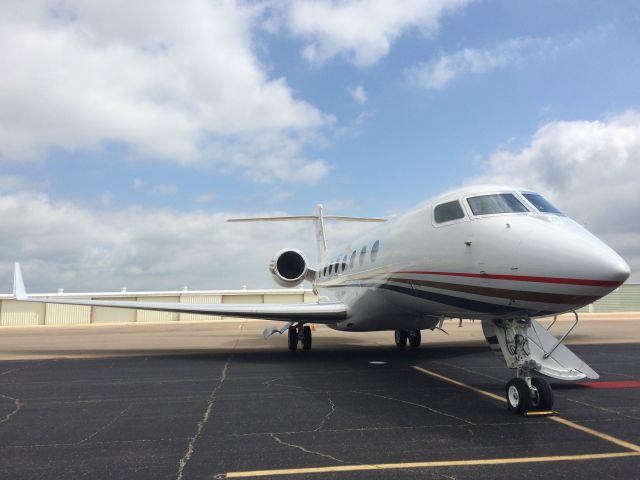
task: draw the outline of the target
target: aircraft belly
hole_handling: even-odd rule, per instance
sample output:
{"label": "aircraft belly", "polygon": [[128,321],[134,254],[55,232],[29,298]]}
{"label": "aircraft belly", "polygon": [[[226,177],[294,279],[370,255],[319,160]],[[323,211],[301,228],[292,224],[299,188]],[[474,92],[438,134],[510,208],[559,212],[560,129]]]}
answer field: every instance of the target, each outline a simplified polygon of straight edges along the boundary
{"label": "aircraft belly", "polygon": [[[407,299],[400,300],[392,298],[395,293],[383,289],[371,287],[358,288],[358,292],[350,298],[346,297],[342,300],[350,305],[349,310],[350,315],[348,320],[335,324],[332,328],[348,331],[372,331],[406,329],[424,329],[433,327],[438,322],[437,318],[422,315],[413,310]],[[401,302],[404,308],[398,308]]]}

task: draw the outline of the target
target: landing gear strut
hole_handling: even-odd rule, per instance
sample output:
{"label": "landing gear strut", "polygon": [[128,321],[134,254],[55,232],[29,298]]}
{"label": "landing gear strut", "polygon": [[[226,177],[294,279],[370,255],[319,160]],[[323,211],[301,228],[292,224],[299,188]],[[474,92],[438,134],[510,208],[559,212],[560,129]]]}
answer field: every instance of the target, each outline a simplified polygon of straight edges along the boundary
{"label": "landing gear strut", "polygon": [[312,331],[310,326],[301,324],[299,324],[296,326],[293,325],[289,327],[288,332],[288,348],[293,351],[297,350],[298,344],[302,342],[303,350],[310,350],[312,345]]}
{"label": "landing gear strut", "polygon": [[411,347],[416,348],[420,346],[421,342],[421,331],[419,330],[408,331],[408,337],[409,343]]}
{"label": "landing gear strut", "polygon": [[395,330],[395,343],[398,348],[405,348],[408,340],[410,346],[415,348],[420,346],[421,342],[421,330],[413,330],[409,331],[403,330]]}
{"label": "landing gear strut", "polygon": [[517,368],[517,377],[512,379],[507,383],[505,391],[508,409],[515,413],[523,415],[533,411],[549,411],[553,407],[554,397],[550,384],[543,378],[531,375],[540,370],[540,364],[530,357],[529,341],[527,333],[531,320],[527,318],[521,319],[505,320],[496,325],[504,329],[507,350],[513,363],[512,368]]}

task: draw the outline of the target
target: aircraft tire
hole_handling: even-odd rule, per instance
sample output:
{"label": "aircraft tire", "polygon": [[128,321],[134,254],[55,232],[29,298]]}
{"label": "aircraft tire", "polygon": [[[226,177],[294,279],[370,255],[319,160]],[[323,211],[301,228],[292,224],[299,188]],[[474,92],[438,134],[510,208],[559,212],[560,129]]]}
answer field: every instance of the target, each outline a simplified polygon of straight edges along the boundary
{"label": "aircraft tire", "polygon": [[421,344],[421,332],[420,330],[417,330],[409,332],[408,336],[408,340],[411,347],[416,348],[420,346]]}
{"label": "aircraft tire", "polygon": [[550,410],[553,408],[554,400],[553,392],[549,383],[546,379],[539,377],[533,377],[531,380],[531,385],[536,391],[532,393],[532,407],[536,410]]}
{"label": "aircraft tire", "polygon": [[508,409],[513,412],[522,415],[532,408],[532,395],[529,386],[524,378],[518,378],[514,378],[509,381],[506,386],[506,397]]}
{"label": "aircraft tire", "polygon": [[303,338],[302,342],[304,351],[305,350],[310,350],[312,346],[312,331],[310,326],[305,325],[303,328]]}
{"label": "aircraft tire", "polygon": [[408,335],[407,331],[401,330],[395,330],[395,342],[397,347],[400,348],[405,348],[407,344]]}
{"label": "aircraft tire", "polygon": [[298,331],[297,327],[291,326],[288,330],[288,346],[289,350],[293,351],[297,350],[298,340]]}

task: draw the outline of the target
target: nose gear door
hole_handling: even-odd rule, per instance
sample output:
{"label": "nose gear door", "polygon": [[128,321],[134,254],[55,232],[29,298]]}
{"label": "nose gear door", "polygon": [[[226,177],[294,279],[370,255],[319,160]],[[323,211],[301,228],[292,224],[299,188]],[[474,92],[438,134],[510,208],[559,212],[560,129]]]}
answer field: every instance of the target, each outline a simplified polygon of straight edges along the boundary
{"label": "nose gear door", "polygon": [[590,367],[563,344],[558,344],[558,340],[552,335],[536,320],[525,318],[520,319],[482,321],[483,332],[492,349],[499,347],[509,368],[518,369],[519,373],[528,376],[532,373],[536,372],[552,378],[564,380],[598,379],[599,375]]}

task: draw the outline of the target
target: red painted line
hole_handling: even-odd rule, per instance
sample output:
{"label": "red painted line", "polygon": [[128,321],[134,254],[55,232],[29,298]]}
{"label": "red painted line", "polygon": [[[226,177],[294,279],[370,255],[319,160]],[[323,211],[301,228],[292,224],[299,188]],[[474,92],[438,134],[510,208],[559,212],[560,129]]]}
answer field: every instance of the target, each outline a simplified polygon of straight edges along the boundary
{"label": "red painted line", "polygon": [[433,275],[450,276],[491,279],[540,283],[563,284],[608,287],[617,287],[624,282],[601,280],[553,277],[531,276],[527,276],[473,273],[449,272],[415,271],[402,271],[394,273]]}
{"label": "red painted line", "polygon": [[610,381],[608,382],[577,382],[578,385],[588,388],[599,389],[610,389],[633,388],[640,388],[640,381]]}

